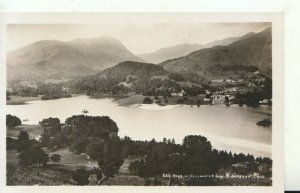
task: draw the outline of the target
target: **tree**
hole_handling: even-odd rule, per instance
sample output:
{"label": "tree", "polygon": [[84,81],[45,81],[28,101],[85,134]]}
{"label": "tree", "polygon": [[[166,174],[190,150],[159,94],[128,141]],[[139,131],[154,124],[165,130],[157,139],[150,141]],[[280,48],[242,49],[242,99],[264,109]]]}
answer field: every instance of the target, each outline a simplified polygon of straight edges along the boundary
{"label": "tree", "polygon": [[73,181],[74,179],[77,183],[77,185],[87,185],[89,182],[88,177],[89,179],[89,175],[90,175],[88,171],[87,171],[83,168],[79,168],[81,169],[77,169],[73,174]]}
{"label": "tree", "polygon": [[45,129],[44,133],[50,134],[48,135],[50,136],[55,136],[56,134],[57,133],[61,131],[61,129],[60,120],[58,118],[54,118],[50,117],[51,118],[43,119],[40,123],[40,125],[44,127]]}
{"label": "tree", "polygon": [[54,154],[50,156],[50,159],[54,164],[61,161],[61,155],[57,154]]}
{"label": "tree", "polygon": [[98,165],[101,171],[104,175],[104,176],[109,177],[113,177],[115,173],[117,173],[119,170],[124,161],[120,156],[116,155],[109,155],[104,158],[100,158],[98,161]]}
{"label": "tree", "polygon": [[45,166],[49,160],[49,157],[40,146],[39,144],[34,144],[27,150],[21,152],[18,157],[19,159],[19,163],[20,165],[29,166],[34,165],[38,165],[38,176],[39,174],[39,169],[41,165]]}
{"label": "tree", "polygon": [[201,154],[201,153],[205,155],[206,153],[211,151],[212,147],[210,141],[207,140],[207,138],[199,135],[189,135],[185,137],[183,141],[183,146],[186,152],[186,153],[191,154]]}
{"label": "tree", "polygon": [[17,145],[17,149],[19,152],[26,151],[28,150],[30,146],[29,135],[26,131],[21,130],[18,136]]}
{"label": "tree", "polygon": [[153,100],[151,98],[147,97],[145,97],[143,101],[143,104],[152,104],[153,102]]}
{"label": "tree", "polygon": [[167,139],[165,138],[163,138],[163,143],[166,144],[167,143]]}
{"label": "tree", "polygon": [[229,102],[229,97],[227,96],[225,96],[225,103],[228,104]]}
{"label": "tree", "polygon": [[21,124],[21,120],[17,117],[9,114],[7,115],[6,116],[6,128],[14,128],[16,126]]}
{"label": "tree", "polygon": [[175,144],[175,139],[173,137],[171,143],[174,144]]}

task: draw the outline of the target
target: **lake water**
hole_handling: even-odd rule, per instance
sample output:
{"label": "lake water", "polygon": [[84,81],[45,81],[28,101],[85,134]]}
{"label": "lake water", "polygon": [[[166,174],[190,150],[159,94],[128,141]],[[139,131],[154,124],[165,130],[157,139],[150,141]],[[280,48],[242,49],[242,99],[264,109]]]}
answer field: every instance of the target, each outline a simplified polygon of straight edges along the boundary
{"label": "lake water", "polygon": [[126,135],[136,140],[150,140],[154,138],[161,141],[164,138],[174,138],[177,143],[182,143],[184,136],[193,134],[206,136],[211,141],[214,148],[221,150],[221,149],[231,151],[237,153],[243,152],[252,154],[256,156],[262,156],[271,157],[272,132],[271,128],[258,127],[256,124],[259,120],[272,118],[272,107],[268,106],[263,106],[256,108],[233,106],[227,107],[224,105],[203,105],[199,107],[195,106],[177,105],[161,107],[156,105],[142,105],[120,106],[111,99],[107,98],[101,99],[92,99],[86,96],[80,96],[76,97],[44,101],[32,101],[24,105],[6,105],[7,114],[17,115],[21,120],[29,119],[23,124],[38,124],[42,119],[50,117],[58,117],[63,123],[69,116],[81,114],[83,109],[87,109],[89,111],[88,115],[99,116],[110,116],[117,124],[119,128],[119,136],[123,137]]}

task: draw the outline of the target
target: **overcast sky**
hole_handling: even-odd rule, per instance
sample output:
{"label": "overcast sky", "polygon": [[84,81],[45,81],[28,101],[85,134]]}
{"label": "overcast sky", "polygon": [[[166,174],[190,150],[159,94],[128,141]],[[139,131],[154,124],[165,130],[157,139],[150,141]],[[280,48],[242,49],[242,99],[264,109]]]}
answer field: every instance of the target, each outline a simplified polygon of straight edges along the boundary
{"label": "overcast sky", "polygon": [[85,24],[21,24],[7,25],[7,51],[13,50],[39,40],[58,40],[67,41],[79,38],[84,38],[102,36],[111,36],[121,41],[131,52],[135,54],[152,52],[164,47],[172,46],[184,43],[193,43],[204,44],[213,41],[230,37],[238,37],[250,32],[259,32],[272,25],[269,23],[264,23],[259,23],[135,23],[137,24],[131,23],[127,24],[123,23]]}

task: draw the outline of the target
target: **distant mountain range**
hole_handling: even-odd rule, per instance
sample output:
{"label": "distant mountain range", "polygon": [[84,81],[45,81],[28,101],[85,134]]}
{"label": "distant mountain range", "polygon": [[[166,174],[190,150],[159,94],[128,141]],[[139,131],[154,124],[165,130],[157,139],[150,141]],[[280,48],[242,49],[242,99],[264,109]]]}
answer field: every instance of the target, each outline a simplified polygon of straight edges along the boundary
{"label": "distant mountain range", "polygon": [[166,71],[180,73],[193,73],[205,78],[212,77],[223,76],[238,75],[247,72],[252,72],[258,70],[268,76],[272,76],[272,38],[271,27],[259,33],[251,33],[226,46],[216,46],[195,51],[186,56],[165,61],[158,65],[162,66]]}
{"label": "distant mountain range", "polygon": [[205,48],[209,48],[215,46],[225,46],[232,43],[236,41],[247,37],[254,34],[255,33],[251,32],[241,37],[231,37],[220,40],[213,41],[203,45],[199,44],[187,44],[187,43],[169,47],[163,48],[160,49],[152,53],[150,53],[138,54],[137,56],[148,62],[157,64],[167,60],[180,57],[185,56],[195,51]]}
{"label": "distant mountain range", "polygon": [[67,42],[54,40],[46,40],[33,43],[11,52],[7,56],[7,76],[9,80],[14,79],[34,80],[51,78],[54,79],[61,79],[74,78],[94,74],[106,68],[108,68],[118,63],[126,60],[139,61],[144,61],[131,53],[120,41],[110,37],[99,37],[97,38],[82,38]]}
{"label": "distant mountain range", "polygon": [[[98,84],[102,84],[101,82],[106,81],[105,86],[109,85],[107,81],[113,81],[112,85],[119,83],[129,77],[133,78],[145,76],[153,76],[152,72],[155,71],[154,75],[159,74],[177,73],[181,74],[196,75],[205,79],[212,77],[238,75],[245,73],[251,73],[258,70],[268,76],[271,76],[272,52],[272,44],[271,27],[259,33],[249,33],[244,36],[240,37],[227,38],[222,40],[218,40],[205,45],[191,44],[184,44],[172,47],[161,49],[151,55],[140,55],[138,57],[131,53],[120,41],[110,37],[87,38],[77,39],[68,42],[53,40],[48,40],[36,42],[11,52],[7,56],[7,74],[8,80],[36,80],[57,79],[68,79],[86,77],[82,80],[91,80],[96,79]],[[166,61],[157,64],[143,62],[144,60],[149,61],[160,61],[166,59]]]}

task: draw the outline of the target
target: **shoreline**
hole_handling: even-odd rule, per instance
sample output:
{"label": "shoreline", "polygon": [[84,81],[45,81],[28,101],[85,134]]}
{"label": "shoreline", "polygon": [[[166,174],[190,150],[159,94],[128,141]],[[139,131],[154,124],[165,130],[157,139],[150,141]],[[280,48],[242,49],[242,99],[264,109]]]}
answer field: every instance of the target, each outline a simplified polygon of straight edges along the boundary
{"label": "shoreline", "polygon": [[8,100],[6,100],[6,105],[26,105],[28,101],[29,102],[32,101],[41,100],[41,96],[34,97],[30,97],[14,96],[8,96],[11,98]]}
{"label": "shoreline", "polygon": [[55,100],[64,98],[68,98],[80,96],[82,95],[78,94],[71,94],[71,97],[64,97],[52,99],[43,100],[42,97],[42,95],[35,97],[28,97],[16,96],[12,95],[14,96],[8,96],[11,98],[8,100],[6,100],[6,105],[25,105],[32,101],[36,101],[38,100],[42,101]]}

